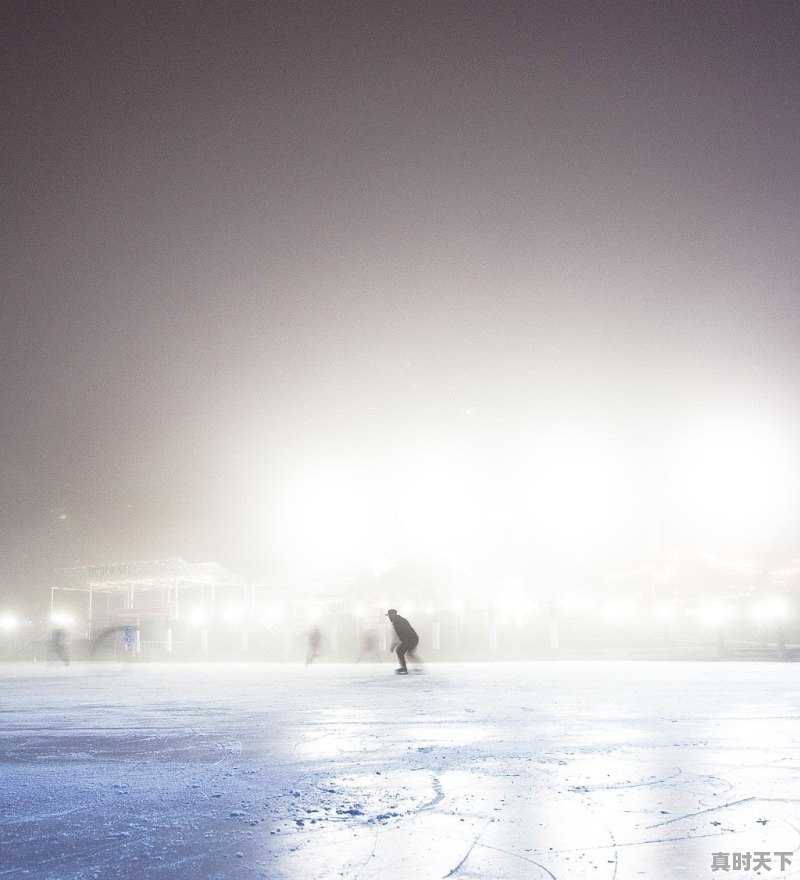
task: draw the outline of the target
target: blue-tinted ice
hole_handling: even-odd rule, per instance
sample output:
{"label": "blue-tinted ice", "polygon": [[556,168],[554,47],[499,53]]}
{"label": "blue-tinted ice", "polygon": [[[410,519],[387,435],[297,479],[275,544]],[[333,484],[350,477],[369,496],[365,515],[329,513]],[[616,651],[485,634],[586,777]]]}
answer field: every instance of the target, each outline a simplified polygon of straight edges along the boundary
{"label": "blue-tinted ice", "polygon": [[[800,669],[789,663],[549,662],[518,664],[427,665],[425,675],[394,676],[388,664],[270,666],[258,665],[31,666],[11,664],[0,667],[2,780],[0,788],[0,877],[54,880],[189,878],[409,878],[617,880],[734,876],[737,872],[711,871],[715,853],[769,853],[773,878],[800,875]],[[782,870],[776,853],[791,853]]]}

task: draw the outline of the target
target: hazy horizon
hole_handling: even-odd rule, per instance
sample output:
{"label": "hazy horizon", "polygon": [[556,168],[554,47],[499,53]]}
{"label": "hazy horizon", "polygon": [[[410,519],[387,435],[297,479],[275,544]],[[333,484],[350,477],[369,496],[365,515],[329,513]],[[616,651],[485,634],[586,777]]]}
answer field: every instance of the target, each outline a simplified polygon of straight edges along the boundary
{"label": "hazy horizon", "polygon": [[[646,562],[657,519],[660,549],[701,550],[779,562],[800,556],[800,296],[800,52],[800,8],[793,2],[686,3],[217,3],[53,6],[38,2],[6,4],[3,18],[3,189],[5,197],[0,308],[0,603],[43,599],[52,567],[181,556],[193,561],[213,559],[247,577],[319,555],[319,563],[365,546],[393,561],[444,544],[500,555],[504,541],[552,550],[561,536],[542,507],[558,488],[556,450],[575,451],[571,507],[554,518],[580,526],[567,543],[604,568]],[[721,507],[678,487],[683,448],[709,425],[721,440],[696,466]],[[718,510],[742,506],[750,514],[729,522]],[[613,483],[615,526],[605,491]]]}

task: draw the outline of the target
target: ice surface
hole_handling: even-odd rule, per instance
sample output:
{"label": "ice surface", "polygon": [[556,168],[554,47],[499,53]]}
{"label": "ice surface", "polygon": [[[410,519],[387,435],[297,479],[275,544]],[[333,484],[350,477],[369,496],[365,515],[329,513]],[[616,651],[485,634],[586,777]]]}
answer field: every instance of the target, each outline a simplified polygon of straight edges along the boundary
{"label": "ice surface", "polygon": [[428,665],[424,674],[395,677],[390,666],[145,665],[135,666],[0,666],[2,777],[0,789],[0,878],[48,880],[198,878],[410,878],[608,880],[757,876],[753,873],[712,871],[712,853],[792,852],[790,865],[773,856],[769,877],[800,876],[800,666],[776,663],[543,662],[520,664]]}

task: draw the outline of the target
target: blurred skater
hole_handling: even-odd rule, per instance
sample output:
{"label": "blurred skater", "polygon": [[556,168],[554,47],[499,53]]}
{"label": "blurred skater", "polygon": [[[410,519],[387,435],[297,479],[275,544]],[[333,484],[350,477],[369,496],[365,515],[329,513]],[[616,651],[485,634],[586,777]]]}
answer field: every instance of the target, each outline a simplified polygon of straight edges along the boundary
{"label": "blurred skater", "polygon": [[127,659],[131,659],[130,655],[133,647],[133,637],[138,628],[127,625],[116,625],[105,629],[92,639],[89,657],[94,660],[99,651],[113,657],[116,653],[116,644],[119,640],[122,645]]}
{"label": "blurred skater", "polygon": [[386,616],[390,619],[396,634],[397,640],[392,647],[398,658],[400,665],[396,672],[398,674],[407,674],[406,653],[416,663],[421,662],[415,653],[419,642],[419,636],[410,624],[407,619],[399,615],[396,609],[389,609]]}
{"label": "blurred skater", "polygon": [[366,656],[370,657],[375,661],[380,661],[380,656],[378,650],[377,636],[374,632],[370,631],[365,633],[362,639],[361,649],[356,661],[357,664]]}
{"label": "blurred skater", "polygon": [[69,654],[66,639],[66,632],[62,629],[54,629],[51,638],[51,650],[54,657],[61,660],[67,667],[70,663]]}
{"label": "blurred skater", "polygon": [[319,656],[322,637],[321,631],[318,626],[313,626],[309,631],[307,637],[307,648],[306,665],[308,665]]}

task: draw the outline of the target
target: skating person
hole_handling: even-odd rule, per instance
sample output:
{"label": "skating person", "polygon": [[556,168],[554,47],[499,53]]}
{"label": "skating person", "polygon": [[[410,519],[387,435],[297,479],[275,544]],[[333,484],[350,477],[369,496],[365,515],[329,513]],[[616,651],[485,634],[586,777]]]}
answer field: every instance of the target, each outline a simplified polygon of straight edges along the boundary
{"label": "skating person", "polygon": [[308,639],[306,665],[309,665],[319,655],[322,635],[319,627],[313,626],[308,633]]}
{"label": "skating person", "polygon": [[113,656],[114,652],[114,644],[118,636],[122,636],[124,641],[125,632],[129,627],[122,625],[116,625],[105,629],[92,639],[89,656],[93,659],[100,650]]}
{"label": "skating person", "polygon": [[51,644],[51,649],[54,656],[62,661],[64,665],[69,666],[70,662],[66,639],[66,632],[62,629],[56,629],[52,631]]}
{"label": "skating person", "polygon": [[392,649],[396,652],[400,665],[396,672],[398,674],[407,674],[406,656],[407,652],[414,662],[419,662],[415,652],[419,642],[419,636],[410,624],[407,619],[399,615],[396,609],[389,609],[386,616],[390,619],[395,631],[397,639]]}
{"label": "skating person", "polygon": [[364,634],[362,642],[361,650],[356,660],[356,664],[366,657],[369,657],[379,662],[380,658],[378,651],[378,646],[377,635],[371,631]]}

